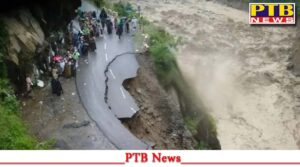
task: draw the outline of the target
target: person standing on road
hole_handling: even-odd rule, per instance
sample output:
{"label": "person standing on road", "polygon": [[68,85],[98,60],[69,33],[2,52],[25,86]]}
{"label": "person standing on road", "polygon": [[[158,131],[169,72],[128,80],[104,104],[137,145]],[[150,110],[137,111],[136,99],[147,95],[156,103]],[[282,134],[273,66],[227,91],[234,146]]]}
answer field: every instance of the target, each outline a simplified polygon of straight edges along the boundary
{"label": "person standing on road", "polygon": [[115,31],[117,31],[118,25],[118,20],[117,16],[115,17],[114,18],[114,25]]}
{"label": "person standing on road", "polygon": [[130,24],[129,26],[130,22],[130,19],[127,17],[125,20],[125,25],[126,33],[129,33],[130,31]]}
{"label": "person standing on road", "polygon": [[124,27],[123,19],[120,19],[120,21],[118,25],[117,32],[118,37],[119,35],[119,38],[120,40],[123,32],[123,25]]}
{"label": "person standing on road", "polygon": [[96,11],[93,11],[92,14],[92,18],[95,19],[97,18]]}
{"label": "person standing on road", "polygon": [[72,77],[76,77],[76,76],[77,64],[76,66],[77,61],[76,60],[72,58],[71,61],[71,73]]}
{"label": "person standing on road", "polygon": [[108,34],[112,34],[113,24],[110,18],[108,18],[106,24],[107,24],[106,27],[107,25],[107,30]]}
{"label": "person standing on road", "polygon": [[104,8],[102,8],[101,12],[99,17],[100,17],[102,28],[103,26],[103,30],[105,27],[105,23],[108,17],[108,16]]}

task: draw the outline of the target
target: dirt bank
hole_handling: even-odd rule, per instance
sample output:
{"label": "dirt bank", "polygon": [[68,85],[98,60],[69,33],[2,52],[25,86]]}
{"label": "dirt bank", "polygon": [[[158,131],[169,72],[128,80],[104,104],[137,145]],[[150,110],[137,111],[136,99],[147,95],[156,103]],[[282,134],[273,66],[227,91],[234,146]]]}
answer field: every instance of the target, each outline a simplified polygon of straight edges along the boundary
{"label": "dirt bank", "polygon": [[79,97],[77,94],[74,78],[70,79],[66,79],[62,78],[61,80],[64,93],[61,97],[52,94],[51,90],[51,86],[49,83],[44,89],[35,89],[33,95],[33,99],[23,99],[22,102],[23,120],[27,123],[32,134],[33,134],[41,140],[53,139],[56,141],[55,148],[56,149],[116,149],[110,143],[92,120],[88,116],[80,101]]}
{"label": "dirt bank", "polygon": [[123,121],[125,126],[134,134],[139,138],[145,141],[155,145],[155,149],[194,149],[197,143],[196,142],[184,124],[183,118],[181,114],[179,103],[176,95],[174,91],[166,92],[164,88],[161,87],[154,72],[154,65],[149,55],[141,55],[136,57],[140,65],[137,78],[125,81],[124,85],[130,93],[135,98],[140,110],[133,118]]}
{"label": "dirt bank", "polygon": [[194,0],[143,1],[129,0],[129,1],[142,7],[142,13],[155,23],[165,27],[172,34],[183,37],[183,42],[177,59],[181,69],[191,85],[196,89],[199,96],[215,119],[217,123],[218,137],[223,149],[299,149],[300,141],[300,128],[299,97],[300,93],[299,78],[295,77],[289,70],[293,44],[296,39],[296,27],[282,27],[274,26],[270,27],[252,26],[248,25],[248,13],[208,1]]}

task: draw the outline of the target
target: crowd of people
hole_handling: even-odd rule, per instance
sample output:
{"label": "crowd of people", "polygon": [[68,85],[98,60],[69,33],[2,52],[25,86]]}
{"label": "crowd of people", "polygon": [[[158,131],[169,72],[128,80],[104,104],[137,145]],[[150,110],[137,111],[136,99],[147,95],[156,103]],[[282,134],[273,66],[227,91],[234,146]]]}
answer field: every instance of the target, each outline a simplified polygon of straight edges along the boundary
{"label": "crowd of people", "polygon": [[[66,77],[64,78],[76,77],[76,73],[78,66],[78,61],[80,57],[84,56],[88,56],[88,51],[95,52],[97,48],[96,43],[97,38],[102,38],[105,33],[112,35],[114,31],[120,40],[124,30],[124,28],[126,33],[130,33],[130,27],[134,31],[137,27],[137,19],[133,18],[131,19],[124,17],[120,18],[117,16],[109,16],[105,9],[103,8],[98,16],[97,11],[85,11],[77,10],[78,17],[77,18],[79,25],[79,29],[74,26],[72,21],[68,26],[68,30],[66,34],[62,34],[55,40],[51,43],[50,50],[50,63],[52,79],[51,81],[52,93],[58,96],[64,93],[60,82],[58,77]],[[28,90],[31,90],[31,81],[28,80],[27,84]]]}
{"label": "crowd of people", "polygon": [[[114,31],[120,40],[124,31],[129,34],[131,31],[135,31],[137,27],[137,19],[135,18],[118,17],[117,15],[112,16],[108,14],[104,7],[98,15],[96,11],[85,11],[77,10],[79,27],[74,26],[72,21],[68,26],[66,33],[61,32],[53,36],[53,38],[50,42],[49,56],[48,57],[44,72],[50,71],[51,75],[51,81],[52,93],[58,96],[64,93],[59,79],[61,77],[69,78],[76,77],[76,70],[77,72],[79,58],[82,57],[88,56],[89,51],[91,52],[95,52],[97,48],[96,41],[97,39],[101,39],[105,33],[112,35]],[[26,75],[26,95],[29,95],[32,90],[33,82],[30,77],[30,75]]]}
{"label": "crowd of people", "polygon": [[[114,16],[109,16],[104,8],[103,8],[100,13],[99,17],[97,17],[96,11],[85,12],[78,10],[80,23],[80,26],[83,31],[82,32],[84,36],[85,34],[85,40],[92,39],[91,41],[93,41],[93,37],[98,37],[99,35],[103,35],[105,29],[107,30],[106,31],[109,35],[113,33],[113,28],[120,39],[122,35],[125,28],[126,33],[130,33],[130,28],[131,26],[134,31],[137,27],[137,20],[135,17],[131,18]],[[77,34],[80,35],[82,34]]]}

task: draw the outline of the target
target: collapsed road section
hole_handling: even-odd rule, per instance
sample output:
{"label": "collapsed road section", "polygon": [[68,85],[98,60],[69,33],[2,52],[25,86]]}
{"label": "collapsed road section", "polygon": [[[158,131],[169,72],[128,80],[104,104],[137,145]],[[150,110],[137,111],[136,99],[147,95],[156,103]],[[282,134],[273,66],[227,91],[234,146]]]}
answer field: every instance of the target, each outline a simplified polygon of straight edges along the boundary
{"label": "collapsed road section", "polygon": [[105,70],[105,95],[104,100],[108,105],[109,109],[115,114],[117,118],[122,119],[131,118],[139,109],[131,95],[125,90],[122,83],[127,79],[137,77],[138,64],[135,58],[135,52],[125,52],[114,57],[108,64]]}

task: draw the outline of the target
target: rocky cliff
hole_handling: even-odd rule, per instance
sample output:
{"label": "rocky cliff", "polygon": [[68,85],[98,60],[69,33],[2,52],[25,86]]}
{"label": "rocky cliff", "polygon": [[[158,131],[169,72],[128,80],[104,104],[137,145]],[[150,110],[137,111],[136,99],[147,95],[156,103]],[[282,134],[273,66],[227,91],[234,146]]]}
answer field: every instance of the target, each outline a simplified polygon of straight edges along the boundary
{"label": "rocky cliff", "polygon": [[[48,51],[47,49],[48,44],[47,40],[51,34],[56,33],[65,27],[75,15],[75,11],[82,1],[78,0],[66,0],[62,1],[58,0],[48,1],[19,1],[15,0],[9,4],[1,6],[2,10],[2,14],[0,16],[0,20],[4,23],[5,27],[1,27],[6,29],[9,34],[9,39],[6,47],[7,53],[5,53],[5,61],[7,66],[8,76],[11,80],[17,90],[20,92],[24,89],[25,78],[26,74],[33,74],[39,68],[45,71],[47,67],[42,64],[47,62]],[[9,5],[11,4],[17,4],[15,5]]]}
{"label": "rocky cliff", "polygon": [[29,59],[33,56],[37,49],[37,47],[42,45],[45,41],[45,35],[40,25],[35,18],[34,18],[29,10],[23,9],[25,10],[19,10],[17,15],[15,16],[5,16],[2,18],[6,26],[7,30],[9,34],[9,42],[10,42],[7,47],[8,47],[8,55],[7,59],[13,63],[18,66],[23,63],[22,61],[29,58]]}

